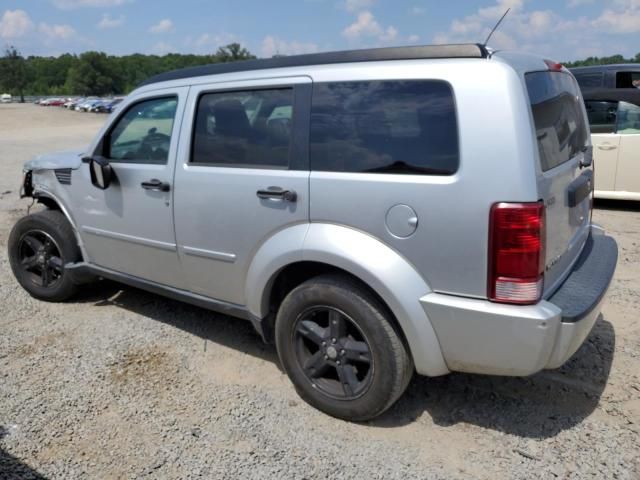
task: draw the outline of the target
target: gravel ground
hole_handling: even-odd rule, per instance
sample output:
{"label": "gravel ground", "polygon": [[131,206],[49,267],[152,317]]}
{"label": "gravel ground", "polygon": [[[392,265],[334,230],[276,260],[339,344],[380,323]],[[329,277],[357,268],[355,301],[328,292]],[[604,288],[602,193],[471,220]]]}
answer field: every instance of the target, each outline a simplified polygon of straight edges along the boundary
{"label": "gravel ground", "polygon": [[601,478],[640,479],[640,328],[636,318],[640,307],[640,207],[627,204],[599,204],[593,217],[618,239],[621,254],[617,274],[603,313],[587,342],[563,368],[526,378],[493,377],[457,374],[432,379],[415,378],[402,400],[380,419],[362,424],[345,423],[321,414],[301,401],[278,364],[274,348],[263,344],[247,323],[106,281],[95,285],[70,304],[46,304],[32,299],[13,281],[6,255],[6,242],[11,225],[26,212],[28,201],[16,199],[22,163],[35,154],[87,144],[106,117],[33,106],[0,105],[0,479],[11,478],[281,478],[456,478],[483,479],[510,478]]}

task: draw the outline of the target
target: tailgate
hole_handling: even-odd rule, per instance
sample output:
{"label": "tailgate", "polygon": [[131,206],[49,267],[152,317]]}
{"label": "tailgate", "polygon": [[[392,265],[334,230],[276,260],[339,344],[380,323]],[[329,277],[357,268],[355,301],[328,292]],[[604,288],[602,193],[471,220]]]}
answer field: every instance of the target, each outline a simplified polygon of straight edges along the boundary
{"label": "tailgate", "polygon": [[546,241],[544,293],[546,297],[556,289],[578,257],[589,235],[593,185],[593,172],[591,167],[581,167],[582,163],[591,155],[590,141],[583,101],[575,79],[567,70],[557,71],[531,72],[525,75],[538,146],[540,167],[537,182],[538,192],[546,207]]}

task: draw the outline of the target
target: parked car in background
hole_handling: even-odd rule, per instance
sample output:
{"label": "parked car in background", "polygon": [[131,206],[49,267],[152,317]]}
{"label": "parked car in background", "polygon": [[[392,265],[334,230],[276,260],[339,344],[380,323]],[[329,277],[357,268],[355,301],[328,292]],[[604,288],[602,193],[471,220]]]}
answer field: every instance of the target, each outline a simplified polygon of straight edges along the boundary
{"label": "parked car in background", "polygon": [[112,113],[116,108],[122,101],[124,99],[119,98],[115,99],[112,99],[101,103],[94,107],[93,111],[100,113]]}
{"label": "parked car in background", "polygon": [[605,65],[581,67],[572,68],[571,71],[583,91],[587,89],[598,88],[613,88],[617,89],[632,88],[640,88],[640,64],[615,64],[613,65]]}
{"label": "parked car in background", "polygon": [[86,150],[39,156],[25,164],[22,192],[49,207],[17,221],[8,240],[9,260],[17,280],[35,299],[66,301],[77,292],[79,284],[98,277],[115,280],[251,321],[266,342],[275,342],[281,364],[303,399],[335,417],[363,421],[380,415],[401,396],[415,372],[434,377],[454,371],[519,377],[562,366],[586,339],[596,321],[615,270],[618,245],[591,221],[593,170],[586,114],[575,78],[559,64],[528,54],[491,52],[481,45],[443,45],[336,52],[210,65],[171,72],[150,79],[128,96]]}
{"label": "parked car in background", "polygon": [[67,100],[63,98],[48,98],[40,102],[41,107],[42,106],[61,106],[65,104]]}
{"label": "parked car in background", "polygon": [[83,102],[76,104],[75,109],[77,111],[88,112],[93,106],[101,101],[100,99],[93,97],[92,97],[85,99]]}
{"label": "parked car in background", "polygon": [[12,101],[12,95],[8,94],[5,93],[0,96],[0,103],[11,103]]}
{"label": "parked car in background", "polygon": [[595,198],[634,200],[640,201],[640,89],[585,89],[583,95],[591,130],[591,137],[594,150],[595,174]]}

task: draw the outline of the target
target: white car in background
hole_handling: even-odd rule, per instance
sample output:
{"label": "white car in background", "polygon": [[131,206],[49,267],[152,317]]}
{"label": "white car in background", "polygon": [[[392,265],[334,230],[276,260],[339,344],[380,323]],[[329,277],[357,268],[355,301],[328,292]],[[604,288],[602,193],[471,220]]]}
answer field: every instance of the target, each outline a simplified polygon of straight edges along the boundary
{"label": "white car in background", "polygon": [[0,103],[11,103],[12,101],[12,96],[9,94],[2,94],[0,97]]}
{"label": "white car in background", "polygon": [[635,89],[584,89],[583,93],[591,130],[591,136],[594,154],[595,188],[594,196],[597,198],[640,201],[640,90]]}

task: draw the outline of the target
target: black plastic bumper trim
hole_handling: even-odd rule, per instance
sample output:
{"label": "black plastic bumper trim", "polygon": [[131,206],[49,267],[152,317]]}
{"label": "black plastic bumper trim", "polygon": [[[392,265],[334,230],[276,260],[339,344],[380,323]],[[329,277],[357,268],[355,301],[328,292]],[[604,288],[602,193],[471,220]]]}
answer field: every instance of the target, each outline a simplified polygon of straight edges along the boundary
{"label": "black plastic bumper trim", "polygon": [[574,266],[572,271],[562,285],[547,301],[562,309],[562,323],[576,323],[591,313],[600,303],[607,291],[614,275],[618,254],[618,248],[615,240],[611,237],[604,235],[590,235],[578,260]]}

